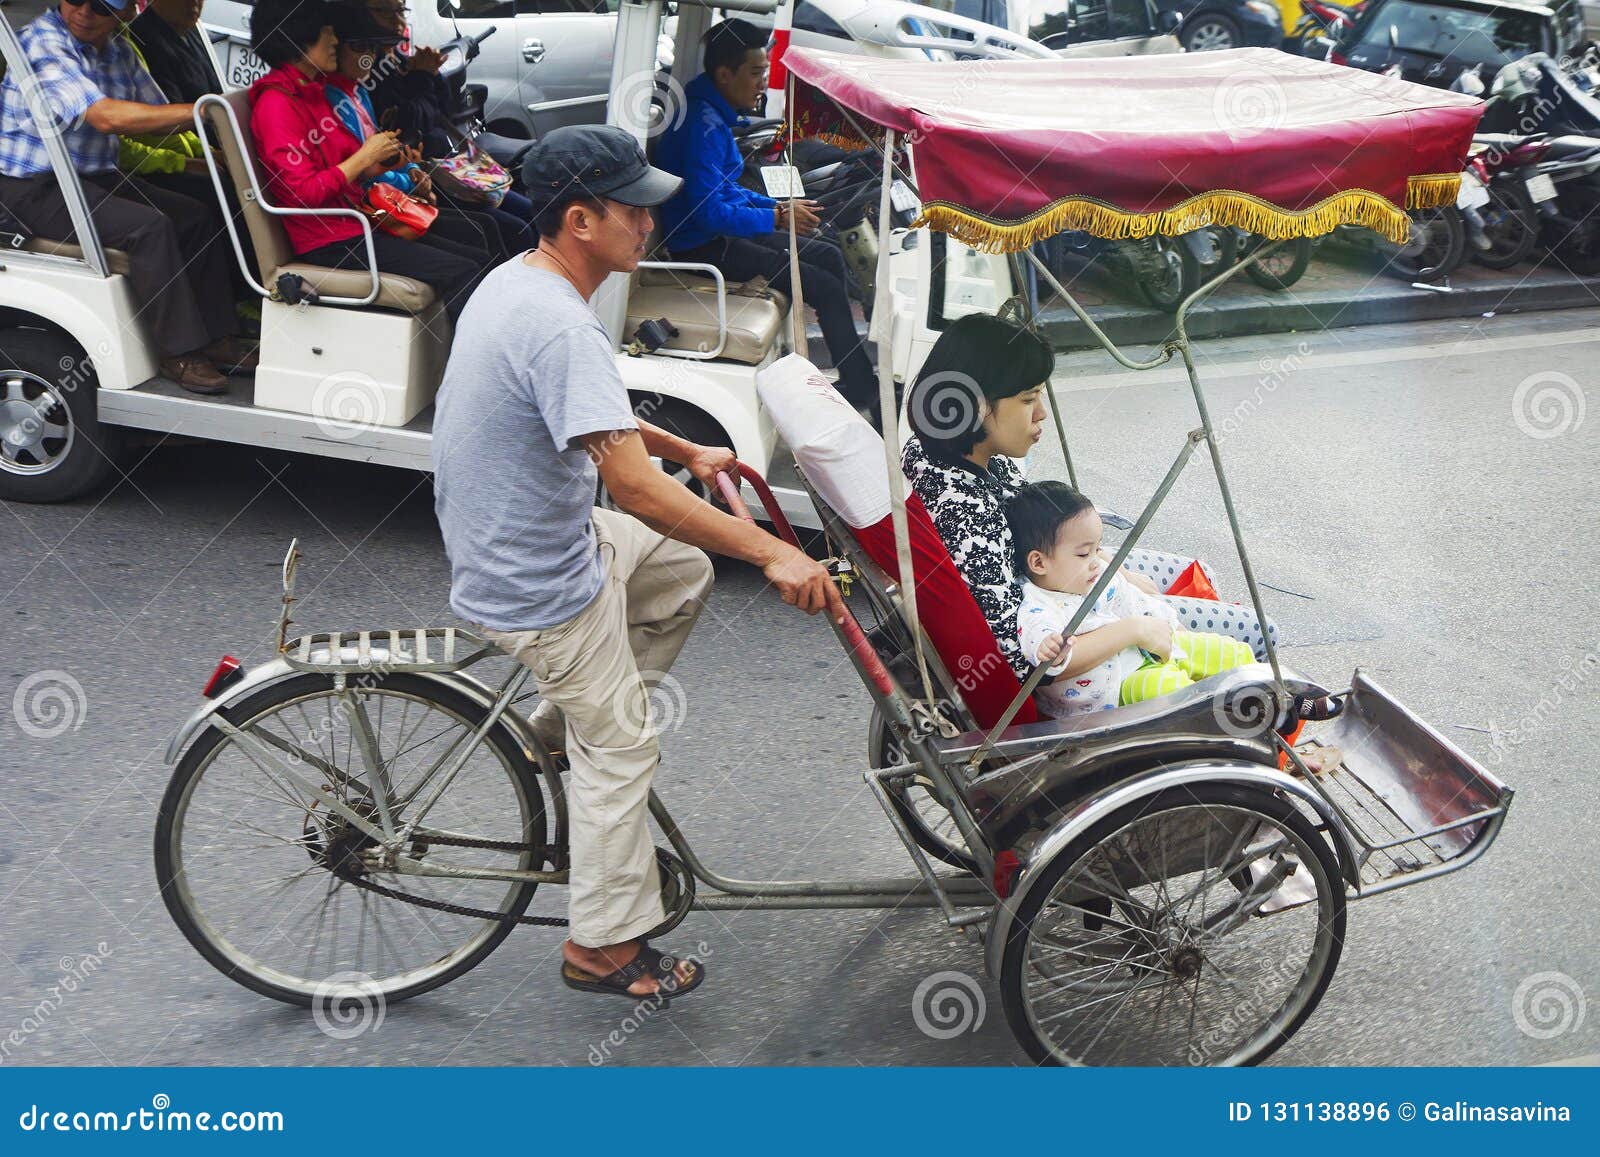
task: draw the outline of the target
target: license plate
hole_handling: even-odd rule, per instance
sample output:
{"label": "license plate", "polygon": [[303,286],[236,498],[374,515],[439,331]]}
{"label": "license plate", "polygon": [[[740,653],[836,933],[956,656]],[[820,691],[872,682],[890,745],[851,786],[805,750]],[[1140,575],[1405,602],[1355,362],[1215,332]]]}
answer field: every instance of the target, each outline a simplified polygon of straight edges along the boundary
{"label": "license plate", "polygon": [[1526,189],[1530,196],[1535,202],[1540,203],[1555,199],[1558,194],[1553,180],[1547,174],[1537,174],[1526,181]]}
{"label": "license plate", "polygon": [[1457,200],[1457,208],[1465,210],[1480,207],[1489,203],[1490,197],[1487,190],[1473,173],[1469,171],[1463,173]]}
{"label": "license plate", "polygon": [[227,43],[226,64],[225,68],[227,85],[234,88],[247,88],[268,71],[268,66],[250,50],[248,44],[230,39]]}
{"label": "license plate", "polygon": [[895,210],[904,212],[915,211],[919,205],[917,196],[905,182],[896,178],[892,183],[890,193],[891,204]]}
{"label": "license plate", "polygon": [[767,195],[773,199],[804,198],[805,192],[799,169],[791,165],[772,165],[760,167],[760,172]]}

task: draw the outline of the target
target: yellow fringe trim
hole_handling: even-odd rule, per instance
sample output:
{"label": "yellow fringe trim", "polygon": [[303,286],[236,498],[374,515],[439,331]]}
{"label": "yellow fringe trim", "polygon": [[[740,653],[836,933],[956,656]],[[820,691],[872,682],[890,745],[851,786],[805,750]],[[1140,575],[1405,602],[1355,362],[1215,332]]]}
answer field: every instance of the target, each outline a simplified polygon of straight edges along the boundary
{"label": "yellow fringe trim", "polygon": [[[1342,224],[1365,226],[1400,245],[1410,238],[1407,214],[1378,193],[1355,188],[1335,195],[1305,210],[1290,212],[1244,192],[1221,190],[1194,196],[1164,211],[1145,213],[1129,212],[1093,198],[1068,196],[1019,221],[994,221],[946,202],[927,202],[912,227],[926,226],[949,234],[970,247],[983,252],[1016,252],[1065,230],[1081,230],[1105,239],[1130,239],[1156,235],[1177,235],[1209,225],[1234,226],[1273,239],[1323,235]],[[1408,178],[1407,208],[1432,208],[1455,203],[1460,174],[1431,174]]]}
{"label": "yellow fringe trim", "polygon": [[1455,204],[1459,193],[1461,173],[1419,175],[1408,178],[1407,199],[1407,209],[1436,208]]}

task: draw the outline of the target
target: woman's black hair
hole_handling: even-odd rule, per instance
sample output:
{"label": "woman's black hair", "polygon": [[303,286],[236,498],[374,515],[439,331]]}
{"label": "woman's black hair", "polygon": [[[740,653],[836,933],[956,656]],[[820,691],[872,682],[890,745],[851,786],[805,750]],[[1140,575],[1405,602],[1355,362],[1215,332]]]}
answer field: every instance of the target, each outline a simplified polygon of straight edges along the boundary
{"label": "woman's black hair", "polygon": [[1036,550],[1048,554],[1054,549],[1062,524],[1094,506],[1092,501],[1080,492],[1060,481],[1048,480],[1023,486],[1005,504],[1005,516],[1011,532],[1018,576],[1026,579],[1030,574],[1027,563],[1028,554]]}
{"label": "woman's black hair", "polygon": [[1015,396],[1046,381],[1054,367],[1054,354],[1048,343],[1036,333],[990,314],[970,314],[953,321],[937,340],[917,376],[907,399],[908,420],[930,458],[951,464],[967,456],[984,435],[983,412],[1000,399]]}
{"label": "woman's black hair", "polygon": [[704,72],[714,78],[717,69],[723,67],[736,70],[742,66],[750,51],[767,48],[768,33],[747,20],[736,18],[726,19],[711,27],[704,37]]}
{"label": "woman's black hair", "polygon": [[295,61],[320,39],[323,28],[334,23],[333,5],[323,0],[257,0],[251,16],[251,50],[268,65],[275,68]]}

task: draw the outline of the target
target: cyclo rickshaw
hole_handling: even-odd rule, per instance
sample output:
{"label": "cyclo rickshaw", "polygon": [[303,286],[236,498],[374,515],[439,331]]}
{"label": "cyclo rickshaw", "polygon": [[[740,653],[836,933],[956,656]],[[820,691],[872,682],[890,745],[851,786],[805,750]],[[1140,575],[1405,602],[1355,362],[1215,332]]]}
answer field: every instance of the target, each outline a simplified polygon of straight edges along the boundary
{"label": "cyclo rickshaw", "polygon": [[[941,654],[931,641],[895,420],[880,430],[888,548],[841,515],[826,458],[791,442],[852,615],[833,627],[874,700],[867,782],[917,870],[894,879],[733,880],[705,866],[658,796],[649,805],[669,847],[658,850],[667,932],[694,909],[936,908],[948,925],[977,933],[1015,1036],[1035,1061],[1092,1064],[1248,1064],[1267,1058],[1307,1019],[1328,987],[1343,948],[1347,903],[1458,870],[1481,856],[1500,832],[1513,792],[1362,672],[1325,686],[1288,669],[1267,633],[1265,662],[1226,671],[1164,698],[1068,719],[1014,723],[1043,674],[1036,669],[1000,711],[977,715],[972,655]],[[458,626],[289,632],[299,551],[292,546],[285,565],[277,657],[247,673],[227,658],[167,753],[177,768],[161,806],[155,850],[162,895],[179,926],[208,961],[248,988],[302,1006],[409,997],[446,983],[480,963],[520,923],[561,924],[526,912],[537,888],[567,880],[562,765],[515,707],[533,695],[521,666],[492,688],[468,670],[494,648]],[[882,158],[884,222],[896,176],[918,191],[922,224],[1023,262],[1030,242],[1067,227],[1118,237],[1223,223],[1281,240],[1357,223],[1403,239],[1407,212],[1451,202],[1480,106],[1474,99],[1261,50],[1141,59],[936,63],[789,51],[791,128],[874,148]],[[1135,371],[1182,359],[1200,419],[1066,633],[1113,579],[1191,457],[1204,446],[1213,466],[1253,609],[1268,622],[1185,329],[1189,308],[1241,265],[1191,295],[1176,315],[1176,336],[1145,361],[1116,350],[1048,270],[1034,265],[1121,364]],[[883,413],[893,415],[893,334],[878,332]],[[1266,123],[1233,116],[1245,84],[1274,111]],[[722,478],[722,499],[748,518],[736,481]],[[1296,734],[1307,703],[1334,708]],[[795,536],[774,502],[765,511],[777,534]],[[742,466],[743,481],[769,503],[760,474]]]}

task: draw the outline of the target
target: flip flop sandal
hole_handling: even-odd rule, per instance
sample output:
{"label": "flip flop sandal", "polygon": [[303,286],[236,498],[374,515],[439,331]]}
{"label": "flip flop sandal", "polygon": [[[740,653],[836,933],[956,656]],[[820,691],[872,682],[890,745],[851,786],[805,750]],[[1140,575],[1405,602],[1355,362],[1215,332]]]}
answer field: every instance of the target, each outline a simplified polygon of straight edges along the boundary
{"label": "flip flop sandal", "polygon": [[[704,964],[697,960],[689,960],[693,970],[692,980],[680,983],[674,973],[682,958],[670,956],[643,943],[636,957],[623,967],[602,977],[589,973],[567,961],[563,961],[562,978],[565,985],[578,991],[620,995],[635,1001],[659,999],[664,1006],[673,998],[684,996],[702,984],[706,973]],[[655,977],[660,986],[656,993],[641,994],[628,991],[631,985],[647,974]]]}

